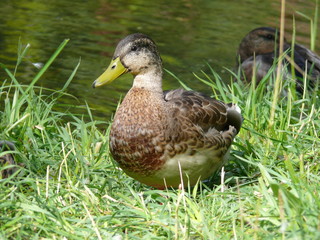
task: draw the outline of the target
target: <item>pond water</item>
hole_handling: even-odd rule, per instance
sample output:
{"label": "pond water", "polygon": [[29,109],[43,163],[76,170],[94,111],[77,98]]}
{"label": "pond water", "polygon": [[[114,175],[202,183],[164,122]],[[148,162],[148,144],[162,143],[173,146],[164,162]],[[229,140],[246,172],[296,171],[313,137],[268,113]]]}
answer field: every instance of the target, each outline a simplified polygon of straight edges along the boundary
{"label": "pond water", "polygon": [[[67,103],[82,105],[86,102],[94,109],[93,113],[96,118],[108,120],[115,110],[120,98],[123,97],[132,84],[132,77],[128,75],[122,77],[112,84],[96,89],[91,89],[91,84],[103,71],[109,63],[116,45],[121,38],[131,33],[141,32],[150,36],[157,44],[164,63],[164,67],[174,73],[190,87],[199,91],[210,93],[210,89],[195,79],[192,72],[208,71],[207,62],[226,80],[231,79],[224,67],[231,69],[235,63],[237,47],[240,41],[245,34],[254,28],[262,26],[279,27],[280,1],[250,0],[225,0],[183,0],[179,1],[165,0],[152,1],[136,0],[120,0],[116,1],[104,0],[77,0],[73,1],[59,0],[52,1],[38,0],[29,1],[21,0],[0,0],[0,62],[6,65],[11,71],[15,67],[19,38],[23,45],[30,44],[31,46],[17,74],[18,80],[25,84],[29,83],[38,70],[33,63],[45,63],[63,40],[68,37],[70,41],[54,63],[37,84],[46,88],[61,89],[81,57],[81,64],[75,77],[67,91],[77,97],[78,101],[67,97],[62,100]],[[316,7],[315,1],[294,0],[287,3],[286,14],[286,35],[289,40],[292,29],[292,20],[294,15],[298,42],[309,46],[310,27],[309,20],[296,13],[298,11],[312,18]],[[179,83],[170,75],[164,74],[164,89],[176,88],[180,87]],[[0,73],[0,82],[8,78],[1,68]],[[319,43],[316,52],[319,52]]]}

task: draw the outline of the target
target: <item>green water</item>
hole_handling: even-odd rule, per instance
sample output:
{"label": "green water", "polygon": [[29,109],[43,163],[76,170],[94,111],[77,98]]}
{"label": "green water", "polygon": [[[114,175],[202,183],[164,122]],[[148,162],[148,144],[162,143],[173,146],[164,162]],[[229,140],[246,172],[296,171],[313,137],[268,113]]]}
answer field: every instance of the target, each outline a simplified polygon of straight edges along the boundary
{"label": "green water", "polygon": [[[72,1],[60,0],[52,1],[36,0],[32,1],[18,0],[0,0],[0,61],[13,71],[16,60],[19,38],[23,45],[30,44],[31,46],[23,63],[19,69],[17,77],[20,82],[28,84],[38,70],[33,64],[38,63],[45,63],[63,40],[68,37],[70,41],[62,53],[37,84],[47,88],[58,89],[62,87],[81,57],[81,64],[75,78],[67,91],[77,97],[79,101],[66,97],[63,102],[79,105],[85,105],[85,101],[94,109],[93,113],[98,118],[109,119],[116,107],[119,100],[132,85],[132,77],[128,75],[122,77],[111,85],[92,90],[91,85],[95,78],[101,74],[111,59],[115,47],[120,38],[134,32],[142,32],[152,37],[158,45],[164,63],[164,67],[174,73],[190,87],[196,90],[209,93],[210,89],[193,77],[192,72],[208,71],[207,62],[226,80],[230,79],[230,74],[223,68],[232,68],[235,63],[236,53],[239,42],[246,33],[255,27],[266,26],[278,27],[279,23],[279,1],[252,0],[240,1],[225,0],[193,0],[175,1],[169,0],[147,1],[138,0],[124,1],[95,0],[91,1],[80,0]],[[300,43],[309,44],[309,21],[294,12],[299,11],[313,18],[315,1],[296,1],[287,2],[286,27],[286,33],[290,37],[293,13],[296,17],[297,38]],[[179,83],[166,73],[164,79],[164,89],[179,88]],[[7,78],[4,71],[0,69],[0,82]]]}

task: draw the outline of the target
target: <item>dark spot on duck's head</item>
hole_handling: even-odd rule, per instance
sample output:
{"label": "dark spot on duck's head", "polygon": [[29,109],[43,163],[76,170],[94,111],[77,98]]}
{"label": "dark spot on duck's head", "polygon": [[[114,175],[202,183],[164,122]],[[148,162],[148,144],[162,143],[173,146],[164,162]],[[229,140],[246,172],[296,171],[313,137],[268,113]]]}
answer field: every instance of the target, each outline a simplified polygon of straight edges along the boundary
{"label": "dark spot on duck's head", "polygon": [[131,51],[137,51],[138,47],[135,45],[134,44],[131,48]]}
{"label": "dark spot on duck's head", "polygon": [[275,39],[275,36],[271,34],[267,34],[265,37],[266,39],[273,40]]}

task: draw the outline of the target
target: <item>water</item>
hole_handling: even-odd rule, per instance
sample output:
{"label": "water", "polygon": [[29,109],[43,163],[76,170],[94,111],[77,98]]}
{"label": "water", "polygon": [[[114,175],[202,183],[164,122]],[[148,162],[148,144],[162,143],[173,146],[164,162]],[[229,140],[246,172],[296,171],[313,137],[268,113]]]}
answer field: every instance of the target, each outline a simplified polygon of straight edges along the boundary
{"label": "water", "polygon": [[[279,1],[251,0],[234,1],[230,0],[223,1],[217,0],[185,0],[181,1],[161,0],[156,1],[128,0],[112,1],[108,0],[76,1],[57,0],[49,2],[42,0],[27,1],[23,0],[0,0],[0,61],[13,71],[16,61],[19,38],[24,45],[31,45],[26,57],[18,72],[17,77],[21,83],[28,84],[38,70],[33,63],[45,63],[63,40],[68,37],[70,41],[62,53],[37,84],[47,88],[60,89],[63,85],[81,58],[81,64],[75,78],[69,87],[67,91],[77,97],[77,102],[72,98],[64,97],[63,102],[79,105],[85,105],[85,100],[93,110],[95,118],[108,120],[115,110],[120,98],[123,97],[132,84],[132,77],[128,75],[122,77],[111,85],[106,86],[96,89],[91,89],[92,82],[101,74],[108,64],[119,39],[133,32],[142,32],[150,36],[157,43],[164,63],[164,67],[174,73],[190,87],[199,91],[210,93],[210,89],[193,77],[192,72],[200,73],[201,70],[208,71],[207,62],[226,80],[230,79],[230,74],[223,68],[232,68],[235,63],[235,56],[239,42],[246,33],[256,27],[264,26],[279,27],[280,6]],[[286,26],[286,35],[289,40],[292,29],[292,15],[296,15],[297,41],[309,47],[309,22],[294,11],[299,11],[311,17],[314,15],[315,1],[302,1],[295,0],[287,3]],[[164,89],[180,87],[178,82],[166,73],[164,79]],[[7,78],[3,70],[0,70],[0,82]],[[319,53],[319,43],[316,49]]]}

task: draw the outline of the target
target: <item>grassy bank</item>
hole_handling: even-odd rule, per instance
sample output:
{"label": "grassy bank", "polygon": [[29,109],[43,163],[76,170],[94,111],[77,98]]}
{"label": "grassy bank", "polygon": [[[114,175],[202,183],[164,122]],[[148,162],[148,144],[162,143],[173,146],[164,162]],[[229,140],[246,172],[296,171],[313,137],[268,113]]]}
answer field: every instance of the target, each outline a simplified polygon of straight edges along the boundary
{"label": "grassy bank", "polygon": [[[270,75],[266,77],[257,88],[245,86],[238,82],[228,86],[224,85],[216,73],[200,73],[194,77],[195,81],[200,81],[212,88],[213,96],[225,102],[236,102],[242,110],[245,120],[241,131],[233,145],[229,164],[225,166],[225,172],[217,174],[211,180],[192,189],[159,191],[141,184],[125,175],[112,160],[108,151],[108,137],[109,119],[104,122],[95,121],[88,107],[87,114],[92,121],[85,121],[70,110],[64,112],[55,110],[59,99],[67,94],[67,89],[77,69],[73,73],[59,92],[35,87],[36,82],[63,48],[64,42],[52,57],[28,86],[23,86],[7,68],[7,78],[0,87],[0,138],[15,142],[17,149],[14,153],[17,161],[20,165],[17,172],[9,178],[0,180],[0,239],[7,239],[232,239],[320,239],[320,201],[319,150],[320,108],[319,91],[309,92],[298,98],[290,90],[290,86],[283,86],[288,90],[288,94],[276,101],[275,118],[271,125],[269,121],[274,96],[272,88],[268,84]],[[24,51],[20,52],[19,59],[23,58]]]}

